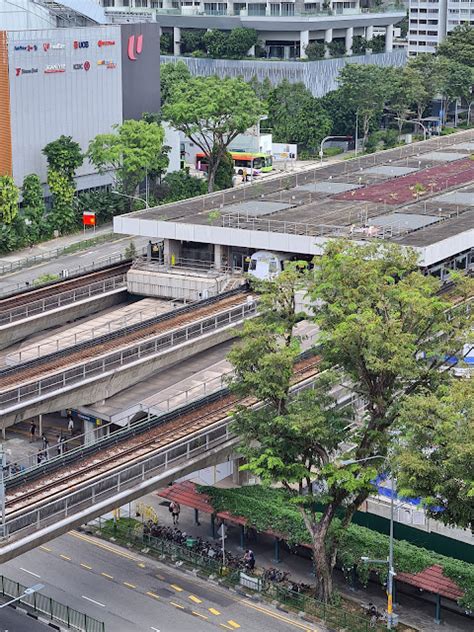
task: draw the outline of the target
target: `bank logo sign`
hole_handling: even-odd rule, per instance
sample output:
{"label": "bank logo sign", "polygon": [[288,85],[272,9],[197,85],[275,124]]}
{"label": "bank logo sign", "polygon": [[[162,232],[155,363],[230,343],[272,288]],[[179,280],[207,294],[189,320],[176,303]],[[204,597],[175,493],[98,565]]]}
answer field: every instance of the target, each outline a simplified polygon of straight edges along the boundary
{"label": "bank logo sign", "polygon": [[89,47],[89,42],[87,41],[74,41],[73,44],[73,48],[76,49],[84,49]]}
{"label": "bank logo sign", "polygon": [[112,69],[116,68],[116,63],[110,60],[98,60],[97,63],[98,66],[104,66],[108,69]]}
{"label": "bank logo sign", "polygon": [[35,44],[30,44],[22,45],[24,44],[20,45],[15,45],[14,48],[15,51],[24,51],[29,52],[38,50],[38,46]]}
{"label": "bank logo sign", "polygon": [[73,69],[76,70],[82,70],[89,71],[91,67],[91,65],[89,61],[85,61],[84,63],[79,63],[73,64]]}
{"label": "bank logo sign", "polygon": [[46,53],[50,50],[61,50],[65,49],[66,45],[62,43],[53,43],[55,44],[49,43],[43,43],[43,49]]}
{"label": "bank logo sign", "polygon": [[99,40],[98,43],[99,48],[106,46],[113,46],[115,45],[115,41],[113,40]]}
{"label": "bank logo sign", "polygon": [[17,67],[16,69],[15,67],[15,76],[21,76],[25,74],[34,74],[38,73],[38,68],[21,68]]}
{"label": "bank logo sign", "polygon": [[46,66],[44,72],[46,74],[64,73],[66,70],[66,65],[64,64],[52,64]]}
{"label": "bank logo sign", "polygon": [[138,55],[140,55],[143,49],[143,35],[139,34],[135,39],[135,35],[130,35],[128,39],[128,44],[127,48],[128,58],[132,61],[136,60]]}

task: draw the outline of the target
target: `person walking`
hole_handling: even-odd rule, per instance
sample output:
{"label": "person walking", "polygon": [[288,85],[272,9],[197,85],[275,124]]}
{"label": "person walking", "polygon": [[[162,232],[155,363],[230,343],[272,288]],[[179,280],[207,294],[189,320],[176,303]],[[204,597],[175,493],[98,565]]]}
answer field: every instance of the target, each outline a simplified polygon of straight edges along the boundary
{"label": "person walking", "polygon": [[68,418],[68,430],[70,434],[71,438],[73,436],[74,432],[74,421],[71,415]]}
{"label": "person walking", "polygon": [[62,435],[60,439],[61,445],[61,454],[63,454],[67,451],[66,438],[63,436]]}
{"label": "person walking", "polygon": [[170,511],[172,514],[173,521],[173,525],[178,525],[179,521],[180,507],[179,503],[176,501],[172,501],[170,505]]}
{"label": "person walking", "polygon": [[56,444],[57,448],[57,454],[59,457],[62,453],[63,446],[62,439],[60,435],[57,435],[57,440]]}
{"label": "person walking", "polygon": [[34,421],[31,422],[30,431],[30,443],[34,442],[35,441],[36,429],[36,425]]}

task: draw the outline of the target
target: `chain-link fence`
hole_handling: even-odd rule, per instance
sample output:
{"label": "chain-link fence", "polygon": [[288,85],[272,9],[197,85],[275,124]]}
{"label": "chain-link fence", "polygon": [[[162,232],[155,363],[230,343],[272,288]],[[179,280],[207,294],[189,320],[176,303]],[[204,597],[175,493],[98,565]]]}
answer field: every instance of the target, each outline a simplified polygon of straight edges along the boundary
{"label": "chain-link fence", "polygon": [[82,632],[105,632],[105,624],[93,618],[86,614],[75,610],[66,605],[60,603],[53,599],[38,592],[26,595],[24,594],[27,587],[4,576],[0,576],[0,588],[2,596],[12,599],[16,599],[23,595],[18,601],[29,609],[41,614],[45,616],[53,622],[60,624],[65,625],[70,629]]}
{"label": "chain-link fence", "polygon": [[[149,550],[149,554],[168,559],[174,562],[182,562],[190,567],[199,569],[206,574],[219,576],[226,585],[231,586],[242,584],[240,571],[222,567],[222,560],[201,555],[193,547],[193,539],[189,537],[188,544],[183,545],[163,539],[141,534],[141,526],[132,529],[127,525],[121,525],[119,521],[111,531],[116,539],[135,543],[141,548],[145,545]],[[344,609],[341,605],[337,606],[323,603],[311,596],[292,591],[278,584],[259,577],[260,593],[269,598],[274,599],[292,609],[303,612],[322,621],[336,630],[356,632],[382,632],[387,629],[384,625],[371,622],[368,617],[363,617]],[[107,534],[111,527],[104,527],[103,533]]]}

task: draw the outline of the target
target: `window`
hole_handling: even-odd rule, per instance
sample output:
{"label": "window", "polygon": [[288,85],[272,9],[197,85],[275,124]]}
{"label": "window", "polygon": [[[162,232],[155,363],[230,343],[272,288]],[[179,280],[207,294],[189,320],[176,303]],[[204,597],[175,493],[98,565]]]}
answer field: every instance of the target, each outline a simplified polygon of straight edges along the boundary
{"label": "window", "polygon": [[286,3],[282,3],[281,6],[281,15],[284,16],[293,16],[294,14],[294,4]]}

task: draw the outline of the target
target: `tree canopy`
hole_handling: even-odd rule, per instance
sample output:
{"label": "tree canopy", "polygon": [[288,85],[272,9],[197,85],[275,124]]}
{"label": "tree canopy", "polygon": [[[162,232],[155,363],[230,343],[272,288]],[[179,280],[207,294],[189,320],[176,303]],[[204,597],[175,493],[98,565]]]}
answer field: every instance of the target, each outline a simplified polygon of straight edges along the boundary
{"label": "tree canopy", "polygon": [[[347,527],[360,504],[372,493],[374,477],[392,467],[391,454],[400,437],[394,432],[403,428],[401,408],[424,398],[439,397],[439,387],[450,379],[443,367],[445,355],[456,355],[462,348],[473,317],[461,309],[450,311],[450,300],[439,295],[440,282],[417,271],[417,254],[393,244],[359,246],[336,240],[328,245],[311,272],[304,262],[290,264],[276,279],[261,286],[260,316],[244,324],[241,342],[232,349],[229,358],[236,371],[232,388],[241,396],[251,396],[265,402],[265,408],[238,407],[234,426],[241,439],[241,449],[248,462],[245,466],[267,483],[280,483],[286,488],[300,512],[311,540],[316,571],[316,589],[320,599],[329,600],[332,593],[332,571],[341,531],[334,526],[336,514],[340,515],[342,529]],[[323,372],[316,378],[314,387],[295,394],[291,392],[293,369],[302,346],[294,326],[305,315],[295,313],[297,292],[311,296],[314,313],[310,317],[318,326],[318,358]],[[350,406],[338,407],[337,398],[346,388],[364,404],[356,413]],[[459,296],[472,296],[473,290],[471,281],[462,282],[455,280]],[[323,506],[321,514],[317,510],[318,503]]]}
{"label": "tree canopy", "polygon": [[1,223],[7,225],[12,223],[18,213],[19,192],[12,177],[8,175],[0,176],[0,219]]}
{"label": "tree canopy", "polygon": [[214,75],[210,77],[193,77],[185,83],[179,82],[174,85],[169,98],[163,109],[163,117],[176,129],[181,131],[209,157],[208,176],[208,190],[213,192],[215,175],[220,162],[229,145],[237,136],[256,124],[266,111],[263,104],[249,85],[240,79],[220,79]]}
{"label": "tree canopy", "polygon": [[168,63],[161,65],[160,70],[161,106],[165,105],[169,99],[172,87],[181,82],[185,83],[191,79],[191,74],[186,64],[183,61],[179,61],[175,63]]}
{"label": "tree canopy", "polygon": [[162,150],[164,135],[162,127],[155,123],[149,123],[143,120],[127,120],[121,125],[114,125],[114,133],[97,135],[90,143],[88,151],[88,157],[100,173],[114,170],[119,188],[127,195],[134,195],[138,185],[144,180],[147,173],[164,168]]}
{"label": "tree canopy", "polygon": [[438,55],[452,60],[470,67],[474,67],[474,27],[464,23],[454,28],[438,46],[437,51]]}
{"label": "tree canopy", "polygon": [[69,136],[61,135],[58,139],[47,144],[41,152],[46,156],[49,168],[55,171],[71,181],[74,179],[75,172],[83,163],[84,157],[81,150],[80,145]]}

